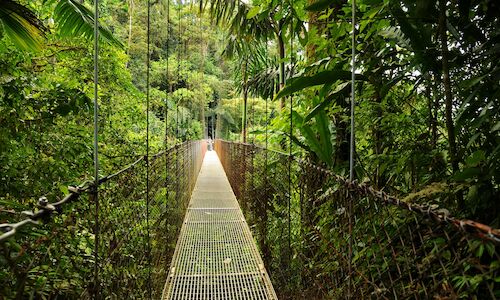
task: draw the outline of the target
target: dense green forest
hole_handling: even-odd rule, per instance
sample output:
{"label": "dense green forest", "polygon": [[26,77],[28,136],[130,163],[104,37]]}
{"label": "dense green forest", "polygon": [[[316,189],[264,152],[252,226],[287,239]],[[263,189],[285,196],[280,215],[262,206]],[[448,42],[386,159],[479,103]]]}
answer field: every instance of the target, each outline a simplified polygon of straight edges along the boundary
{"label": "dense green forest", "polygon": [[[245,140],[263,144],[267,123],[271,147],[286,149],[290,115],[285,106],[293,105],[292,117],[294,152],[302,153],[342,174],[347,171],[349,126],[350,6],[342,1],[295,2],[258,1],[254,3],[213,1],[180,5],[158,2],[151,5],[151,100],[150,115],[152,152],[162,149],[165,138],[165,117],[169,111],[167,140],[204,138],[208,116],[218,116],[208,122],[217,137],[238,140],[245,128]],[[434,1],[358,1],[359,26],[356,39],[358,84],[356,139],[357,177],[385,190],[408,196],[409,202],[419,198],[439,199],[437,205],[452,207],[465,216],[475,217],[488,223],[497,222],[499,136],[498,103],[498,5],[493,1],[456,1],[441,3]],[[62,12],[65,1],[31,1],[23,7],[32,12],[35,45],[19,42],[4,19],[1,44],[2,81],[1,194],[3,198],[27,198],[42,194],[85,176],[91,162],[92,44],[87,30],[66,30]],[[102,35],[100,59],[100,136],[103,167],[114,167],[144,153],[147,39],[146,28],[146,3],[131,1],[103,1],[101,16],[110,35]],[[288,78],[288,86],[276,95]]]}
{"label": "dense green forest", "polygon": [[[149,152],[156,153],[183,141],[216,138],[256,144],[304,158],[341,176],[349,176],[349,140],[351,132],[352,0],[251,0],[173,1],[103,0],[99,2],[101,21],[99,47],[99,151],[102,174],[110,174]],[[493,0],[356,0],[355,62],[355,179],[412,203],[424,204],[461,218],[473,219],[496,228],[500,227],[500,2]],[[0,222],[9,222],[18,218],[20,212],[35,207],[39,197],[44,196],[53,201],[68,191],[67,186],[91,179],[93,175],[93,0],[0,0]],[[148,2],[150,15],[150,30],[148,35]]]}
{"label": "dense green forest", "polygon": [[[99,118],[101,166],[108,173],[145,154],[146,114],[150,117],[150,152],[155,153],[164,148],[164,143],[171,145],[180,140],[199,139],[204,137],[205,117],[208,112],[208,104],[219,98],[229,99],[233,93],[230,78],[231,64],[220,59],[219,50],[223,37],[222,31],[211,25],[207,18],[199,18],[199,11],[191,5],[176,6],[172,3],[168,13],[164,2],[152,4],[151,29],[150,111],[146,111],[146,63],[147,55],[146,16],[147,6],[144,1],[104,1],[101,5],[101,17],[113,39],[102,36],[99,66],[99,82],[100,114]],[[62,3],[71,3],[75,1],[31,1],[24,3],[40,21],[42,39],[40,49],[24,48],[15,43],[4,24],[1,43],[2,84],[1,88],[2,114],[1,155],[2,175],[1,196],[6,201],[24,199],[32,198],[80,181],[89,175],[92,165],[92,149],[93,47],[91,39],[83,32],[64,32],[64,17],[59,16]],[[171,17],[167,23],[167,12]]]}
{"label": "dense green forest", "polygon": [[[420,202],[446,208],[454,213],[498,226],[499,121],[499,102],[498,29],[499,7],[495,1],[443,1],[358,1],[356,47],[357,98],[356,105],[356,178],[391,193],[405,196],[407,201]],[[216,20],[229,26],[230,38],[225,51],[235,54],[243,69],[239,74],[243,94],[257,95],[279,105],[269,109],[271,147],[287,149],[283,136],[290,133],[290,109],[285,107],[293,106],[292,121],[293,153],[303,153],[314,161],[334,170],[339,174],[348,174],[350,121],[351,5],[345,1],[255,1],[251,6],[234,0],[226,7],[217,1],[209,5]],[[253,127],[257,142],[262,140],[261,105],[257,105],[255,118],[249,103],[250,137]]]}

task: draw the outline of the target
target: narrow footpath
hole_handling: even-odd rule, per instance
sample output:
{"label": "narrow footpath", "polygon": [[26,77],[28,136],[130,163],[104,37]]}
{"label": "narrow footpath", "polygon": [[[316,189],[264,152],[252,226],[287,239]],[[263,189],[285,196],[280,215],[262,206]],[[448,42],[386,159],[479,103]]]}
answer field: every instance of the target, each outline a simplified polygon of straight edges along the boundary
{"label": "narrow footpath", "polygon": [[258,299],[277,299],[273,288],[247,223],[245,220],[219,159],[215,151],[208,151],[205,156],[201,170],[197,180],[177,243],[171,266],[163,294],[163,299]]}

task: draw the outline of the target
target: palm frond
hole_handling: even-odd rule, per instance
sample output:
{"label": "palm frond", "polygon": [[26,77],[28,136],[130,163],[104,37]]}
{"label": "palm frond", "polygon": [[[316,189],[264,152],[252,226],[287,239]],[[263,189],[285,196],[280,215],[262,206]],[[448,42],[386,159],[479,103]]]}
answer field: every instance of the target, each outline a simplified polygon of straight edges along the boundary
{"label": "palm frond", "polygon": [[258,41],[263,41],[267,39],[272,39],[274,35],[275,31],[273,28],[273,24],[269,16],[265,18],[257,18],[259,17],[247,18],[250,7],[244,3],[239,3],[229,23],[229,33],[236,34],[248,40],[245,42]]}
{"label": "palm frond", "polygon": [[[263,42],[257,43],[241,43],[237,36],[231,36],[228,40],[225,48],[223,52],[225,56],[236,56],[240,59],[236,65],[240,66],[246,63],[247,67],[246,73],[248,77],[247,84],[249,90],[253,95],[262,97],[263,98],[272,98],[279,84],[279,69],[278,58],[270,55]],[[244,83],[241,72],[234,72],[234,81],[242,83],[235,88],[239,91],[242,90]],[[289,67],[286,71],[291,71]]]}
{"label": "palm frond", "polygon": [[247,84],[250,92],[255,95],[265,98],[272,98],[279,85],[279,66],[277,57],[270,56],[266,49],[262,45],[256,49],[249,64],[249,78]]}
{"label": "palm frond", "polygon": [[268,18],[258,17],[248,18],[248,13],[251,8],[250,5],[240,0],[211,0],[210,3],[209,10],[212,20],[217,24],[223,24],[228,26],[229,31],[229,35],[236,35],[241,38],[246,37],[253,40],[264,40],[264,38],[271,38],[273,34],[273,24],[271,24],[269,16]]}
{"label": "palm frond", "polygon": [[240,3],[244,5],[240,0],[213,0],[208,2],[210,2],[210,6],[209,8],[212,19],[214,20],[216,24],[220,24],[225,22],[229,22],[232,18],[236,8],[240,7]]}
{"label": "palm frond", "polygon": [[3,26],[4,31],[14,44],[18,47],[25,50],[39,50],[43,47],[43,43],[45,38],[45,33],[46,29],[41,22],[33,12],[24,6],[14,1],[8,0],[2,0],[0,7],[0,22]]}
{"label": "palm frond", "polygon": [[270,66],[264,69],[263,69],[254,75],[248,80],[248,84],[249,90],[253,95],[259,96],[265,99],[266,98],[272,99],[277,88],[279,84],[279,68],[276,66]]}
{"label": "palm frond", "polygon": [[236,124],[236,122],[228,110],[226,110],[224,106],[219,105],[219,106],[216,107],[215,112],[218,116],[219,117],[223,119],[227,124],[234,125]]}
{"label": "palm frond", "polygon": [[[88,39],[93,39],[94,33],[94,24],[95,16],[93,12],[84,5],[75,0],[60,0],[57,5],[54,12],[54,16],[57,23],[59,33],[64,36],[81,36]],[[101,24],[99,24],[99,35],[102,40],[119,47],[124,47],[122,43],[112,34],[112,32]]]}

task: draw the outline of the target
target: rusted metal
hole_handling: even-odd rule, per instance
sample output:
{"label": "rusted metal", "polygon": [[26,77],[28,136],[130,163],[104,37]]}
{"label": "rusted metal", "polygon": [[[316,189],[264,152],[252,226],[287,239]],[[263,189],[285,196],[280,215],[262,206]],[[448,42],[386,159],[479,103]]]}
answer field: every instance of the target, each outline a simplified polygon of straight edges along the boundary
{"label": "rusted metal", "polygon": [[209,151],[206,157],[193,193],[181,231],[164,290],[163,299],[277,299],[275,293],[247,224],[229,184],[215,152]]}
{"label": "rusted metal", "polygon": [[[40,200],[36,211],[26,213],[28,218],[17,220],[11,216],[16,222],[0,225],[0,230],[6,231],[7,236],[1,244],[0,259],[8,264],[0,264],[0,279],[1,293],[6,299],[17,298],[22,299],[31,297],[40,298],[83,299],[94,298],[96,294],[101,298],[145,299],[151,296],[154,300],[160,298],[167,275],[169,262],[174,252],[174,242],[179,233],[182,221],[206,148],[204,141],[188,141],[149,157],[149,190],[146,189],[146,158],[142,157],[123,169],[99,180],[99,244],[95,242],[95,213],[92,198],[93,185],[89,182],[69,189],[69,194],[56,202],[50,203],[45,199]],[[35,222],[39,224],[13,237],[14,233]],[[98,270],[99,281],[90,280],[94,275],[94,266]],[[149,210],[146,209],[146,195],[149,191]],[[146,221],[147,216],[150,224],[148,233]],[[151,252],[149,257],[148,239]],[[96,245],[97,253],[92,251]]]}
{"label": "rusted metal", "polygon": [[[500,231],[478,222],[453,217],[448,211],[420,204],[404,202],[396,197],[375,189],[367,184],[349,180],[332,172],[301,159],[253,145],[217,140],[215,147],[238,199],[243,205],[245,215],[261,248],[267,251],[263,258],[279,299],[344,299],[349,296],[354,299],[450,299],[461,298],[498,299],[500,291],[497,281],[500,274]],[[287,220],[287,197],[291,193],[292,247],[292,261],[283,260],[288,247]],[[291,187],[287,182],[287,168],[290,161],[292,176]],[[253,167],[243,169],[244,161],[253,162]],[[352,244],[352,257],[347,251]],[[352,229],[348,229],[351,220]]]}

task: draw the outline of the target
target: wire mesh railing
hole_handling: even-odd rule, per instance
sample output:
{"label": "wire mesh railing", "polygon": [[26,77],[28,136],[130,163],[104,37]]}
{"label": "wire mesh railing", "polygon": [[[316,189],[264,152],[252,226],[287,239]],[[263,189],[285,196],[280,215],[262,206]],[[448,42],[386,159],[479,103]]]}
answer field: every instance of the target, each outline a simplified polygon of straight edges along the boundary
{"label": "wire mesh railing", "polygon": [[[150,157],[142,157],[126,168],[100,180],[98,192],[99,205],[96,209],[94,188],[89,183],[73,189],[62,204],[41,202],[38,209],[33,213],[24,214],[25,220],[0,211],[0,219],[10,222],[0,226],[4,234],[0,238],[0,299],[149,299],[158,299],[161,295],[184,214],[206,150],[206,144],[202,141],[187,141]],[[28,229],[22,229],[32,222],[39,222],[38,226]],[[15,237],[16,230],[23,232]]]}
{"label": "wire mesh railing", "polygon": [[421,205],[407,203],[363,184],[352,182],[308,162],[291,157],[287,154],[265,149],[254,145],[229,142],[218,140],[215,147],[240,204],[253,231],[279,299],[367,299],[500,299],[500,231],[472,221],[454,218],[444,209],[435,209]]}

